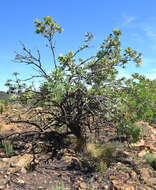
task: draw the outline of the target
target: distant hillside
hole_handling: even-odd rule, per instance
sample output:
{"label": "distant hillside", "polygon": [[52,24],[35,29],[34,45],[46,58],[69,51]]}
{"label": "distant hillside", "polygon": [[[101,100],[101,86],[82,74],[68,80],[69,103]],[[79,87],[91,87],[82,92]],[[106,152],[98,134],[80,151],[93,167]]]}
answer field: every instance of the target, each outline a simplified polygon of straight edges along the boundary
{"label": "distant hillside", "polygon": [[8,100],[9,98],[9,94],[5,93],[7,92],[1,91],[0,92],[0,100]]}

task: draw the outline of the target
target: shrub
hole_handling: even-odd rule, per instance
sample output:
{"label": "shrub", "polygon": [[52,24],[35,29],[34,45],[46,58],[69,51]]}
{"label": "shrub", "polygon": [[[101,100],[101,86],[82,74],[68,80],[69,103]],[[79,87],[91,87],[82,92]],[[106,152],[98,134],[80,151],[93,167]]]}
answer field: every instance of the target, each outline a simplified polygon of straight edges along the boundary
{"label": "shrub", "polygon": [[35,165],[32,163],[28,163],[24,168],[29,172],[31,172],[35,170]]}
{"label": "shrub", "polygon": [[4,140],[2,142],[2,146],[3,146],[5,151],[8,156],[12,156],[13,154],[13,145],[9,143],[11,142]]}
{"label": "shrub", "polygon": [[154,154],[148,153],[146,153],[144,157],[145,157],[146,164],[150,165],[151,166],[153,162],[156,158]]}
{"label": "shrub", "polygon": [[64,190],[65,188],[63,183],[61,184],[57,183],[54,185],[52,185],[52,190]]}
{"label": "shrub", "polygon": [[107,168],[107,164],[105,162],[101,161],[101,162],[96,164],[96,170],[100,172],[106,172]]}
{"label": "shrub", "polygon": [[2,114],[4,110],[3,105],[0,105],[0,114]]}
{"label": "shrub", "polygon": [[[122,108],[121,92],[125,89],[124,78],[120,79],[117,78],[118,70],[120,68],[125,68],[128,63],[133,62],[138,65],[141,63],[141,54],[130,48],[122,49],[120,41],[121,31],[116,29],[102,42],[96,54],[92,56],[82,59],[79,54],[90,47],[90,42],[94,36],[88,32],[86,33],[84,42],[76,52],[70,50],[66,55],[59,54],[56,60],[54,42],[53,40],[56,33],[60,33],[64,30],[49,16],[45,16],[42,21],[38,20],[35,20],[36,33],[42,35],[48,42],[53,58],[53,65],[52,70],[48,73],[43,67],[39,50],[37,50],[37,57],[23,44],[22,45],[23,53],[17,53],[15,59],[16,62],[25,63],[30,66],[33,66],[38,72],[29,78],[24,80],[20,79],[17,72],[13,72],[14,78],[13,80],[8,80],[6,84],[9,88],[9,93],[13,93],[12,99],[21,104],[26,108],[28,108],[29,112],[34,117],[29,117],[27,120],[14,118],[10,117],[10,122],[15,123],[27,123],[33,125],[41,132],[48,130],[56,130],[63,133],[63,137],[68,134],[72,134],[76,136],[79,146],[78,148],[80,152],[85,146],[86,137],[88,129],[91,131],[95,124],[104,126],[104,124],[114,127],[118,125],[122,130],[125,119],[127,123],[126,128],[132,123],[127,121],[127,117],[121,116]],[[43,79],[38,88],[36,88],[34,82],[31,82],[38,77]],[[130,84],[127,89],[131,89]],[[134,134],[130,136],[136,138]],[[134,132],[128,129],[132,133]]]}
{"label": "shrub", "polygon": [[94,159],[99,162],[105,163],[105,161],[108,165],[111,162],[115,155],[116,150],[116,146],[115,145],[111,143],[107,143],[103,145],[99,145],[97,146],[96,144],[90,143],[88,145],[87,143],[87,148],[88,152],[91,156]]}
{"label": "shrub", "polygon": [[120,92],[121,94],[121,104],[122,110],[124,114],[125,120],[133,120],[133,122],[135,122],[139,120],[145,121],[150,123],[154,123],[156,122],[155,118],[156,118],[156,80],[151,80],[142,75],[136,73],[132,75],[132,78],[125,81],[125,85],[128,87],[122,92]]}

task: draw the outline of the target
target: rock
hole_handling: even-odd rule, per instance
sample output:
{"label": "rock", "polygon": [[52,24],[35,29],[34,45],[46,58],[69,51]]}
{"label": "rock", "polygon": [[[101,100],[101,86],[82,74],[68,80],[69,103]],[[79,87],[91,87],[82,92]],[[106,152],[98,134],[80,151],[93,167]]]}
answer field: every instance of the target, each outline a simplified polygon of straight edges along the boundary
{"label": "rock", "polygon": [[98,189],[99,185],[99,183],[98,182],[94,182],[91,187],[93,188],[91,189]]}
{"label": "rock", "polygon": [[141,174],[142,179],[147,183],[149,182],[149,178],[150,178],[149,172],[147,168],[142,168],[140,172]]}
{"label": "rock", "polygon": [[131,175],[132,179],[136,179],[137,177],[137,176],[136,172],[132,170]]}
{"label": "rock", "polygon": [[18,179],[18,183],[20,184],[24,184],[25,183],[24,180],[20,179]]}
{"label": "rock", "polygon": [[21,169],[21,173],[26,174],[27,172],[26,168],[22,167]]}
{"label": "rock", "polygon": [[125,190],[135,190],[135,189],[133,184],[129,184],[126,188],[125,186]]}
{"label": "rock", "polygon": [[150,127],[151,130],[153,135],[156,135],[156,129],[152,127]]}
{"label": "rock", "polygon": [[24,167],[33,161],[33,155],[29,154],[25,154],[21,156],[20,155],[18,156],[13,156],[10,158],[2,158],[0,161],[0,168],[4,168],[15,167]]}
{"label": "rock", "polygon": [[137,147],[144,147],[145,146],[145,142],[142,138],[140,141],[134,144],[133,145]]}
{"label": "rock", "polygon": [[105,185],[103,186],[105,190],[109,190],[110,188],[110,186],[109,185]]}
{"label": "rock", "polygon": [[20,169],[16,168],[11,168],[13,167],[9,168],[7,171],[8,176],[9,175],[18,171]]}
{"label": "rock", "polygon": [[25,154],[21,156],[20,155],[18,156],[14,156],[10,158],[2,158],[0,161],[0,168],[7,171],[7,174],[15,173],[16,172],[21,168],[22,172],[25,173],[25,168],[23,167],[25,167],[33,161],[33,155],[29,154]]}
{"label": "rock", "polygon": [[117,180],[112,180],[112,182],[114,189],[119,190],[119,189],[121,186],[120,182]]}
{"label": "rock", "polygon": [[131,184],[123,184],[118,181],[118,180],[114,180],[112,181],[114,190],[135,190],[135,185]]}
{"label": "rock", "polygon": [[5,189],[5,185],[0,184],[0,190],[4,190]]}
{"label": "rock", "polygon": [[147,151],[143,150],[139,152],[138,155],[140,157],[142,157],[146,155],[147,153]]}
{"label": "rock", "polygon": [[151,177],[153,178],[149,178],[151,179],[149,180],[152,185],[156,185],[156,177]]}
{"label": "rock", "polygon": [[152,163],[151,165],[154,170],[156,170],[156,158]]}
{"label": "rock", "polygon": [[25,154],[22,156],[15,156],[11,157],[10,161],[10,165],[13,167],[20,167],[21,168],[26,166],[32,162],[33,160],[33,155],[29,154]]}
{"label": "rock", "polygon": [[146,184],[156,185],[156,178],[155,177],[151,177],[149,172],[148,169],[149,168],[145,168],[141,169],[141,173],[140,171],[142,179],[144,180]]}
{"label": "rock", "polygon": [[40,187],[39,185],[38,190],[40,190],[44,189],[41,185]]}
{"label": "rock", "polygon": [[2,160],[0,160],[0,168],[3,169],[8,169],[9,167],[8,163]]}
{"label": "rock", "polygon": [[155,135],[153,134],[151,134],[151,139],[155,141]]}
{"label": "rock", "polygon": [[83,182],[81,183],[80,184],[80,189],[87,189],[87,184]]}
{"label": "rock", "polygon": [[0,178],[0,190],[4,190],[6,186],[7,182],[8,184],[8,179]]}
{"label": "rock", "polygon": [[155,128],[156,128],[156,124],[152,124],[152,127]]}
{"label": "rock", "polygon": [[146,186],[146,190],[153,190],[153,188],[151,187]]}
{"label": "rock", "polygon": [[9,162],[10,158],[2,158],[1,160],[4,162]]}

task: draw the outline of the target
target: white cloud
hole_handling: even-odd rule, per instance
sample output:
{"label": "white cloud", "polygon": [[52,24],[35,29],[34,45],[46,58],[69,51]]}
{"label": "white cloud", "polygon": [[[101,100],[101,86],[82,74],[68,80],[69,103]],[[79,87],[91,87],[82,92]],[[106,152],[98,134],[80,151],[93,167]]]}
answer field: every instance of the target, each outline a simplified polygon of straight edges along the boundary
{"label": "white cloud", "polygon": [[154,68],[153,67],[152,72],[156,72],[156,68]]}
{"label": "white cloud", "polygon": [[134,21],[135,19],[135,17],[127,17],[125,21],[125,23],[126,25]]}
{"label": "white cloud", "polygon": [[127,16],[126,14],[122,14],[124,15],[121,17],[123,17],[122,26],[126,26],[130,24],[136,20],[137,19],[133,16]]}
{"label": "white cloud", "polygon": [[140,43],[144,43],[144,39],[142,38],[141,34],[135,32],[133,33],[132,33],[129,39],[131,41],[137,43],[135,42]]}
{"label": "white cloud", "polygon": [[153,26],[153,28],[147,28],[149,27],[145,28],[144,29],[145,33],[147,36],[148,37],[152,40],[156,41],[156,31],[154,30],[156,30]]}
{"label": "white cloud", "polygon": [[156,41],[156,18],[148,18],[146,21],[142,22],[140,28],[141,26],[142,31],[144,32],[147,37],[155,43]]}

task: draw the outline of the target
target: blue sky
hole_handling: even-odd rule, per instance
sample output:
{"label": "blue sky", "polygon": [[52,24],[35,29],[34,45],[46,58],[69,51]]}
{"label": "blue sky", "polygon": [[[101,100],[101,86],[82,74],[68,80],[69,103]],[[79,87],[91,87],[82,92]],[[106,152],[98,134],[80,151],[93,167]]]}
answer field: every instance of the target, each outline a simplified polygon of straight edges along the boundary
{"label": "blue sky", "polygon": [[[39,36],[35,34],[34,30],[35,30],[33,22],[37,18],[41,19],[45,16],[52,16],[54,20],[64,28],[64,32],[60,35],[57,36],[56,43],[56,54],[65,53],[69,50],[76,50],[81,44],[84,35],[87,31],[92,33],[95,35],[94,44],[97,47],[115,27],[121,29],[122,33],[121,41],[123,49],[129,46],[143,54],[143,65],[139,68],[137,68],[133,65],[129,65],[127,69],[120,71],[120,75],[129,76],[131,73],[136,72],[143,74],[152,79],[156,78],[156,14],[155,10],[156,6],[156,0],[146,0],[78,0],[34,0],[4,0],[0,2],[0,90],[6,90],[4,84],[6,80],[12,77],[12,73],[16,71],[17,72],[23,73],[22,77],[32,75],[32,68],[12,62],[15,56],[15,51],[20,51],[21,49],[19,41],[22,41],[28,48],[32,49],[39,48],[41,51],[42,59],[45,67],[48,71],[52,66],[48,50],[45,46],[46,42]],[[89,52],[93,53],[97,50],[95,48]]]}

